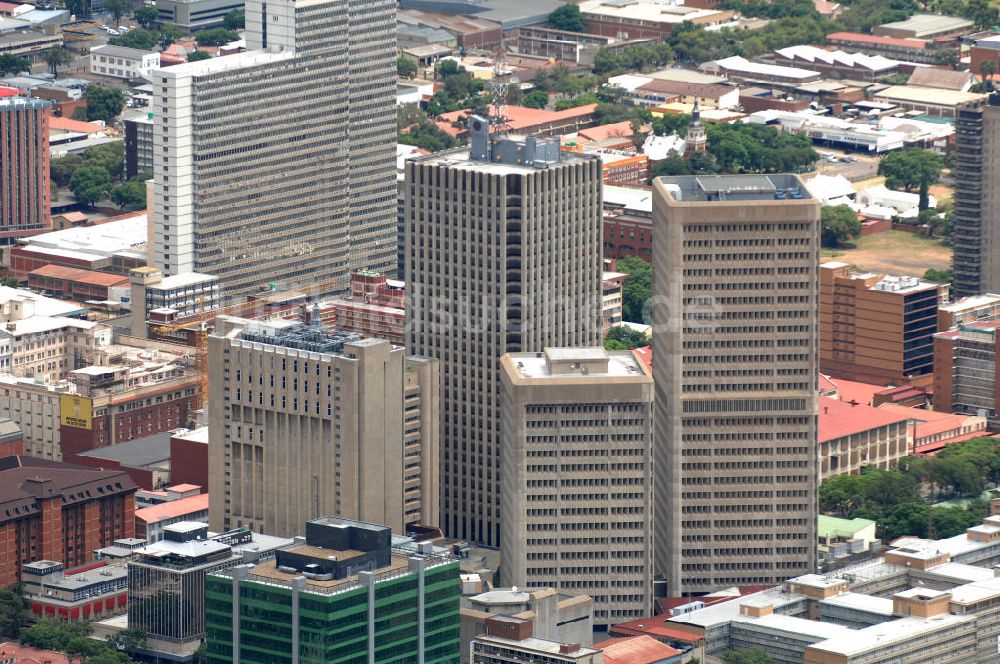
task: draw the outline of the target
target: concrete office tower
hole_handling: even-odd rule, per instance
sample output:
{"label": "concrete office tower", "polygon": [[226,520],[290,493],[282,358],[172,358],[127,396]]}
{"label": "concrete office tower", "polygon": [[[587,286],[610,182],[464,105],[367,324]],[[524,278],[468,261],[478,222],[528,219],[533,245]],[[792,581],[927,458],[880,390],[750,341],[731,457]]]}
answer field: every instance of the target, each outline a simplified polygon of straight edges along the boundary
{"label": "concrete office tower", "polygon": [[442,526],[448,535],[496,547],[499,543],[499,371],[501,354],[551,346],[591,346],[599,343],[602,263],[601,258],[601,163],[596,157],[560,152],[558,142],[526,138],[488,139],[484,119],[471,119],[471,147],[406,161],[406,280],[411,300],[407,310],[409,351],[441,361],[442,380]]}
{"label": "concrete office tower", "polygon": [[817,385],[819,204],[792,175],[666,177],[654,180],[654,339],[656,495],[655,509],[656,571],[666,577],[670,595],[703,592],[736,585],[770,584],[814,570],[816,562],[817,494]]}
{"label": "concrete office tower", "polygon": [[396,87],[394,0],[250,0],[246,6],[248,52],[156,70],[154,88],[154,261],[165,273],[200,272],[218,276],[227,295],[249,294],[272,285],[314,287],[323,293],[347,289],[351,270],[363,268],[394,274],[396,258],[394,96]]}
{"label": "concrete office tower", "polygon": [[14,245],[17,238],[46,232],[51,229],[50,206],[49,149],[48,121],[46,110],[50,103],[42,100],[14,97],[0,100],[0,245]]}
{"label": "concrete office tower", "polygon": [[305,324],[282,320],[262,322],[223,316],[218,318],[215,333],[209,336],[210,434],[209,470],[212,487],[219,487],[210,507],[210,522],[214,531],[247,525],[257,532],[291,536],[299,531],[302,523],[325,513],[385,523],[401,534],[409,524],[436,524],[438,520],[438,363],[422,358],[405,357],[405,350],[381,340],[350,333],[330,333],[320,324]]}
{"label": "concrete office tower", "polygon": [[995,149],[1000,139],[1000,95],[993,94],[987,100],[974,102],[958,108],[956,112],[956,133],[954,174],[955,178],[952,280],[952,293],[954,298],[1000,291],[1000,190],[996,185],[1000,172],[1000,156]]}
{"label": "concrete office tower", "polygon": [[594,601],[593,623],[599,627],[651,615],[653,582],[653,486],[652,431],[653,379],[632,351],[607,352],[601,347],[587,348],[548,348],[543,352],[505,354],[501,360],[502,393],[501,404],[501,568],[504,584],[522,587],[549,586],[563,590],[587,593]]}

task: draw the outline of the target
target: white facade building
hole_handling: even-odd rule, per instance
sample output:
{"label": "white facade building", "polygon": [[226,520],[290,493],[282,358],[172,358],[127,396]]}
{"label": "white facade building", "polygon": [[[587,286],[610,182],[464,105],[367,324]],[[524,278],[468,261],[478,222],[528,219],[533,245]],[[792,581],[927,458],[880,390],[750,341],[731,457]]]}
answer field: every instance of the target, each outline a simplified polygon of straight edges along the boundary
{"label": "white facade building", "polygon": [[160,67],[160,53],[112,45],[104,45],[90,49],[90,73],[129,80],[140,78],[150,78],[152,72]]}

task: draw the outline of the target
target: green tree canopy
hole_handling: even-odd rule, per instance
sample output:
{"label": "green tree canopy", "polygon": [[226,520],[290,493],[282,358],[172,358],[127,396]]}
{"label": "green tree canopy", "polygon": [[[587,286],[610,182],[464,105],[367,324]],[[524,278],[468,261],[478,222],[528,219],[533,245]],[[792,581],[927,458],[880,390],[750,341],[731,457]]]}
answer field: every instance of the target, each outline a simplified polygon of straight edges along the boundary
{"label": "green tree canopy", "polygon": [[203,60],[212,58],[211,54],[207,52],[198,50],[194,50],[187,55],[187,62],[195,62]]}
{"label": "green tree canopy", "polygon": [[551,12],[548,18],[548,22],[551,27],[555,29],[576,32],[584,32],[585,28],[584,21],[579,6],[572,4],[567,4],[558,8]]}
{"label": "green tree canopy", "polygon": [[30,64],[28,60],[19,56],[8,54],[0,55],[0,75],[16,74],[30,70]]}
{"label": "green tree canopy", "polygon": [[940,175],[942,166],[941,158],[937,154],[921,148],[910,148],[904,150],[891,153],[882,159],[879,165],[878,173],[886,177],[886,187],[893,189],[901,188],[906,191],[927,186],[936,182]]}
{"label": "green tree canopy", "polygon": [[642,347],[648,345],[649,341],[643,333],[626,326],[618,326],[610,329],[603,343],[605,350],[627,350]]}
{"label": "green tree canopy", "polygon": [[67,154],[60,157],[55,157],[50,160],[50,176],[53,183],[60,187],[65,187],[69,185],[71,177],[75,171],[87,162],[82,156],[75,154]]}
{"label": "green tree canopy", "polygon": [[115,21],[115,27],[117,28],[120,24],[120,19],[131,9],[132,5],[131,0],[103,0],[104,4],[104,9],[110,12]]}
{"label": "green tree canopy", "polygon": [[548,94],[539,90],[533,90],[525,95],[522,104],[525,106],[530,108],[543,109],[547,106],[549,99]]}
{"label": "green tree canopy", "polygon": [[156,7],[150,6],[137,7],[133,12],[133,18],[141,27],[147,30],[151,30],[155,25],[158,20],[159,13]]}
{"label": "green tree canopy", "polygon": [[239,36],[236,32],[222,28],[213,28],[196,32],[195,39],[199,46],[220,46],[238,40]]}
{"label": "green tree canopy", "polygon": [[808,137],[781,132],[770,126],[763,125],[718,123],[707,125],[708,151],[715,159],[721,172],[728,173],[766,173],[799,172],[812,167],[818,157]]}
{"label": "green tree canopy", "polygon": [[72,54],[60,47],[52,47],[45,52],[44,58],[51,72],[54,76],[58,76],[58,70],[59,68],[72,62]]}
{"label": "green tree canopy", "polygon": [[108,44],[148,51],[153,49],[159,42],[161,33],[157,31],[143,27],[136,27],[128,32],[118,36],[112,37],[108,40]]}
{"label": "green tree canopy", "polygon": [[113,142],[87,148],[84,152],[84,157],[88,165],[99,166],[106,169],[114,181],[120,180],[124,174],[124,143],[120,141]]}
{"label": "green tree canopy", "polygon": [[88,120],[102,120],[106,122],[111,122],[120,114],[125,106],[125,98],[123,92],[117,88],[99,85],[90,85],[84,95],[87,102],[87,114]]}
{"label": "green tree canopy", "polygon": [[107,170],[99,166],[86,165],[77,169],[71,178],[69,186],[75,197],[81,204],[87,207],[91,206],[100,200],[111,190],[112,180]]}
{"label": "green tree canopy", "polygon": [[159,31],[157,43],[162,50],[166,49],[180,38],[181,36],[180,30],[172,24],[166,23],[161,26]]}
{"label": "green tree canopy", "polygon": [[724,658],[725,664],[774,664],[773,660],[762,649],[752,649],[734,650],[727,653]]}
{"label": "green tree canopy", "polygon": [[245,9],[241,8],[237,8],[228,12],[224,17],[224,28],[233,31],[240,30],[245,28]]}
{"label": "green tree canopy", "polygon": [[937,269],[931,268],[926,270],[923,276],[923,280],[939,283],[950,283],[952,279],[952,272],[948,269]]}
{"label": "green tree canopy", "polygon": [[641,323],[648,322],[643,319],[644,309],[651,296],[652,280],[652,269],[650,264],[640,258],[621,258],[617,263],[618,271],[628,274],[623,284],[623,320],[630,322]]}
{"label": "green tree canopy", "polygon": [[400,78],[408,79],[415,78],[417,71],[417,65],[412,59],[402,55],[397,56],[397,73]]}
{"label": "green tree canopy", "polygon": [[423,120],[398,134],[398,142],[408,145],[414,145],[435,153],[455,146],[455,139],[428,120]]}
{"label": "green tree canopy", "polygon": [[146,208],[146,186],[144,182],[134,181],[129,181],[113,188],[111,192],[111,200],[123,210],[127,209],[134,210]]}
{"label": "green tree canopy", "polygon": [[822,246],[830,248],[835,248],[845,241],[861,235],[862,223],[857,219],[857,215],[848,205],[824,206],[821,211],[821,232]]}
{"label": "green tree canopy", "polygon": [[0,636],[17,638],[22,628],[30,622],[33,616],[27,609],[26,604],[20,594],[11,589],[5,588],[0,588]]}

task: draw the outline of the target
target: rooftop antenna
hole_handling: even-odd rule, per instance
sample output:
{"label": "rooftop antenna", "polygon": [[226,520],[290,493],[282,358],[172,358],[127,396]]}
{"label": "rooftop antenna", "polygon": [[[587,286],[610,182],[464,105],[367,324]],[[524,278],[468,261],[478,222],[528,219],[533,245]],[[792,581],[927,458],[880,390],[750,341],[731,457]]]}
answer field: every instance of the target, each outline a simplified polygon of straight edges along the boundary
{"label": "rooftop antenna", "polygon": [[509,89],[509,80],[510,72],[506,66],[506,47],[502,41],[494,53],[493,64],[493,74],[490,83],[493,111],[492,117],[490,118],[494,136],[501,136],[510,130],[507,112],[507,105]]}

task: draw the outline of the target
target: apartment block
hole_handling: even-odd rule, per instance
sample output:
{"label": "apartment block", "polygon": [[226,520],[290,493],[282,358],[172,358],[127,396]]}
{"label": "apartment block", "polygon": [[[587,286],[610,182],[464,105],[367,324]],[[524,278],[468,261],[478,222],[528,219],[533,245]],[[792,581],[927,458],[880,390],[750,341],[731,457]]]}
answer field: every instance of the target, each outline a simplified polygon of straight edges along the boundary
{"label": "apartment block", "polygon": [[1000,321],[973,321],[946,332],[941,332],[934,335],[935,352],[933,405],[935,410],[987,418],[989,428],[993,432],[1000,428],[1000,383],[997,379],[998,369],[997,338]]}
{"label": "apartment block", "polygon": [[122,122],[124,129],[125,157],[126,161],[125,170],[126,177],[130,179],[142,173],[150,174],[154,173],[153,142],[153,134],[154,114],[150,111],[145,111],[141,115],[137,113],[130,116],[123,116]]}
{"label": "apartment block", "polygon": [[1000,96],[992,95],[985,100],[977,100],[956,108],[956,129],[954,174],[955,178],[952,280],[952,292],[955,297],[961,297],[1000,292],[1000,192],[992,185],[1000,172],[1000,155],[996,148],[1000,135]]}
{"label": "apartment block", "polygon": [[160,53],[120,46],[107,44],[90,49],[90,73],[131,81],[137,79],[148,79],[154,70],[160,68]]}
{"label": "apartment block", "polygon": [[585,593],[594,599],[594,623],[599,628],[652,613],[653,541],[652,378],[631,351],[610,352],[597,348],[546,348],[544,352],[505,354],[501,359],[501,514],[501,570],[505,584],[522,587],[550,586],[562,590]]}
{"label": "apartment block", "polygon": [[[458,560],[428,543],[398,542],[387,527],[332,516],[307,521],[305,537],[297,537],[293,545],[276,552],[274,559],[232,568],[209,575],[207,582],[207,659],[210,664],[296,662],[303,664],[409,662],[421,664],[455,664],[459,658],[459,607],[460,589]],[[256,607],[268,607],[263,613]]]}
{"label": "apartment block", "polygon": [[406,281],[409,296],[407,342],[409,351],[441,362],[442,447],[441,476],[441,525],[447,535],[496,547],[500,542],[499,373],[501,354],[548,347],[594,346],[599,343],[602,288],[601,229],[601,162],[597,157],[560,152],[558,142],[527,137],[491,136],[485,118],[470,119],[471,147],[408,160],[406,164]]}
{"label": "apartment block", "polygon": [[49,152],[49,137],[47,109],[50,103],[39,99],[11,98],[0,99],[0,244],[12,245],[17,238],[42,233],[51,230],[50,205]]}
{"label": "apartment block", "polygon": [[654,180],[654,187],[653,374],[655,380],[654,451],[656,458],[655,536],[656,570],[665,577],[672,597],[732,586],[771,583],[815,569],[818,467],[817,462],[818,282],[819,204],[793,175],[667,177]]}
{"label": "apartment block", "polygon": [[820,368],[824,373],[852,380],[881,384],[898,384],[912,377],[931,373],[933,369],[933,336],[937,328],[938,306],[947,299],[947,286],[911,277],[896,277],[870,273],[853,273],[848,263],[828,262],[820,266]]}
{"label": "apartment block", "polygon": [[12,456],[0,459],[0,515],[0,586],[9,586],[20,581],[25,565],[41,560],[58,561],[70,568],[92,561],[95,550],[112,544],[116,540],[134,535],[134,495],[136,486],[125,472],[94,469],[29,457]]}
{"label": "apartment block", "polygon": [[312,288],[323,293],[347,290],[350,271],[365,268],[394,274],[396,259],[394,128],[392,113],[396,85],[394,1],[390,0],[327,0],[311,2],[251,0],[247,5],[246,52],[154,71],[154,131],[153,264],[169,276],[192,271],[216,275],[228,296],[247,295],[276,286]]}
{"label": "apartment block", "polygon": [[939,306],[937,331],[942,332],[950,330],[961,325],[979,321],[991,321],[1000,319],[1000,295],[990,293],[986,294],[962,297]]}
{"label": "apartment block", "polygon": [[329,332],[315,316],[310,324],[281,320],[267,322],[220,316],[209,340],[209,392],[217,397],[209,411],[209,473],[213,496],[209,517],[214,531],[246,526],[256,531],[292,537],[305,521],[326,513],[387,523],[402,534],[408,525],[438,523],[438,418],[438,363],[421,357],[406,357],[406,350],[381,339],[365,338],[355,333]]}

